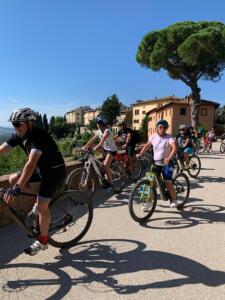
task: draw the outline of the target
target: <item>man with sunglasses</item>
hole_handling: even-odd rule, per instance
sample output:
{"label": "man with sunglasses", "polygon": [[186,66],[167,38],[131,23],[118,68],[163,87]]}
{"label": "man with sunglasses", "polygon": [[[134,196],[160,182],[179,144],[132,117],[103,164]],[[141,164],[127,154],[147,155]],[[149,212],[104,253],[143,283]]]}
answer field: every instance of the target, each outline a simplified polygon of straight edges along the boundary
{"label": "man with sunglasses", "polygon": [[[158,170],[162,175],[169,193],[170,193],[172,201],[170,205],[171,209],[177,207],[178,205],[176,198],[176,192],[174,188],[172,183],[173,167],[171,160],[175,154],[177,149],[175,141],[171,135],[166,133],[169,126],[168,122],[165,120],[159,120],[156,125],[157,133],[150,136],[148,141],[137,156],[142,156],[152,145],[154,154],[154,160]],[[142,209],[147,210],[151,207],[151,203],[149,203],[149,208],[146,206]]]}
{"label": "man with sunglasses", "polygon": [[27,249],[25,249],[25,253],[32,255],[37,254],[40,250],[44,250],[48,248],[48,234],[50,219],[49,203],[58,188],[62,185],[66,175],[65,165],[64,160],[56,144],[49,134],[45,130],[37,128],[33,124],[36,119],[35,114],[30,108],[22,108],[12,113],[9,120],[12,124],[16,131],[8,141],[0,145],[0,156],[6,153],[16,146],[20,146],[23,150],[28,155],[28,159],[21,171],[11,175],[9,178],[9,182],[13,187],[8,189],[4,196],[4,202],[11,203],[14,198],[19,195],[21,190],[28,192],[30,189],[30,182],[41,182],[36,202],[39,215],[40,234],[37,240]]}

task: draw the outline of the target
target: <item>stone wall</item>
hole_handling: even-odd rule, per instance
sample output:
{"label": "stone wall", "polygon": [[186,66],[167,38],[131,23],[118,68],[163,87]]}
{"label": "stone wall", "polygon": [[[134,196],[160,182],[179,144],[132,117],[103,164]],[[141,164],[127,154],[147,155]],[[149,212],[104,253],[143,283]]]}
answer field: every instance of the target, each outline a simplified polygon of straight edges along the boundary
{"label": "stone wall", "polygon": [[[20,196],[15,198],[14,203],[12,204],[18,211],[22,210],[26,212],[30,211],[32,207],[35,200],[30,197],[26,196]],[[7,212],[7,208],[3,207],[0,206],[0,226],[8,224],[12,222],[12,221]],[[76,161],[74,162],[70,162],[66,164],[66,166],[67,174],[73,170],[77,168],[82,166],[81,162]],[[8,187],[9,185],[8,181],[9,175],[4,175],[6,176],[0,176],[0,187]],[[32,183],[32,188],[31,193],[36,193],[38,190],[39,184],[37,183]]]}

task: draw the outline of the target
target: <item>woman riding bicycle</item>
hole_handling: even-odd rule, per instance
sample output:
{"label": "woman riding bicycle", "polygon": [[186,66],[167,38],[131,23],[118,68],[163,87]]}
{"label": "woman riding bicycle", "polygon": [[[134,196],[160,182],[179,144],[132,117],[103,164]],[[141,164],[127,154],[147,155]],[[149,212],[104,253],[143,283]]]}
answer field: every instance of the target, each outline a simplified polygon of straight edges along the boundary
{"label": "woman riding bicycle", "polygon": [[157,165],[159,173],[161,173],[165,182],[165,184],[171,196],[172,200],[170,207],[173,208],[178,206],[176,198],[176,193],[172,183],[173,167],[171,164],[171,160],[174,156],[176,152],[176,143],[172,136],[166,133],[169,126],[168,122],[165,120],[159,120],[156,125],[157,133],[150,136],[148,141],[137,156],[141,156],[153,145],[154,159],[156,165]]}
{"label": "woman riding bicycle", "polygon": [[102,147],[103,147],[106,156],[103,163],[105,174],[106,172],[106,178],[107,176],[109,190],[112,190],[113,181],[111,172],[110,171],[111,164],[113,159],[117,152],[117,147],[115,143],[113,134],[110,128],[107,127],[105,120],[101,117],[100,116],[96,118],[96,120],[98,129],[95,135],[87,142],[85,146],[83,146],[83,149],[87,149],[90,146],[98,139],[100,139],[99,143],[93,148],[93,151],[95,151]]}

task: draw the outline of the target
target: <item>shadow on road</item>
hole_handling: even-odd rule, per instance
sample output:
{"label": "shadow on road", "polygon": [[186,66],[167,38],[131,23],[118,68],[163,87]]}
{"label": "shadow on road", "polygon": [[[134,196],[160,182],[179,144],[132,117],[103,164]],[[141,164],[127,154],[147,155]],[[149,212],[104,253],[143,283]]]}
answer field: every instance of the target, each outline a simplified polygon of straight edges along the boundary
{"label": "shadow on road", "polygon": [[[16,292],[18,297],[22,295],[27,297],[31,296],[34,289],[45,299],[62,299],[75,286],[81,286],[91,292],[96,296],[96,293],[104,293],[112,291],[122,295],[134,294],[141,290],[154,289],[171,288],[194,284],[201,284],[211,287],[216,287],[225,284],[225,272],[211,269],[200,263],[185,257],[170,253],[159,251],[146,250],[146,244],[135,240],[110,239],[86,241],[70,249],[61,250],[61,254],[57,258],[57,262],[46,264],[34,264],[30,263],[14,264],[8,265],[3,267],[0,272],[0,287],[5,296]],[[145,271],[145,275],[142,279],[142,284],[138,284],[132,274]],[[163,270],[175,273],[163,272],[162,278],[154,276],[156,270],[161,271]],[[66,272],[68,266],[70,270],[70,275],[76,272],[75,277],[67,274]],[[52,274],[53,279],[45,274]]]}

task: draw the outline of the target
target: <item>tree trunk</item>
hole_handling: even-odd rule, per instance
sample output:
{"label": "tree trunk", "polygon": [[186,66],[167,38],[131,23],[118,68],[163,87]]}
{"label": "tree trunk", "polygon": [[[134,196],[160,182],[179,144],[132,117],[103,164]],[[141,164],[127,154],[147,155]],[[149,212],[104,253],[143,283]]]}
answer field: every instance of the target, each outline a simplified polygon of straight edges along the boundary
{"label": "tree trunk", "polygon": [[192,91],[189,103],[190,104],[191,114],[191,125],[195,128],[193,129],[197,129],[197,128],[199,124],[199,120],[200,102],[200,93],[201,89],[198,87],[197,82],[191,86]]}

